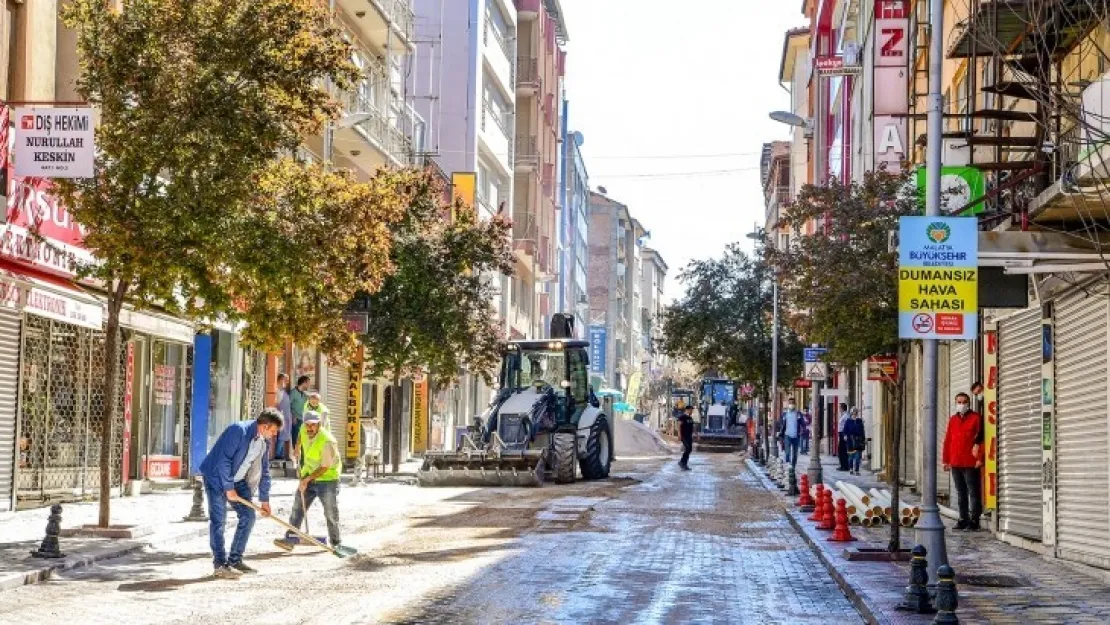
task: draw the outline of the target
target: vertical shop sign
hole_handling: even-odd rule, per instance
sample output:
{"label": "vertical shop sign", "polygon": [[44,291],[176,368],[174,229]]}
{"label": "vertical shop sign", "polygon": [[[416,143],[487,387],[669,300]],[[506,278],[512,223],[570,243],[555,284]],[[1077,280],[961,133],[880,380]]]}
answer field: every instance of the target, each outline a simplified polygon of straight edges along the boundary
{"label": "vertical shop sign", "polygon": [[986,323],[983,339],[983,367],[985,374],[983,397],[984,411],[984,447],[986,451],[983,476],[984,509],[997,509],[997,470],[998,466],[997,445],[998,421],[998,336],[997,325],[993,323]]}
{"label": "vertical shop sign", "polygon": [[413,397],[411,411],[412,433],[412,453],[421,453],[427,450],[428,438],[427,408],[428,392],[428,378],[420,375],[413,383]]}
{"label": "vertical shop sign", "polygon": [[347,408],[346,413],[346,449],[345,458],[355,460],[359,455],[361,439],[361,426],[360,422],[362,411],[362,379],[363,365],[360,358],[358,362],[352,363],[348,368]]}
{"label": "vertical shop sign", "polygon": [[121,468],[121,482],[125,487],[129,481],[130,447],[132,431],[132,408],[134,368],[134,343],[128,342],[126,349],[126,362],[124,386],[125,390],[123,412],[123,440]]}
{"label": "vertical shop sign", "polygon": [[1042,374],[1041,385],[1042,445],[1042,542],[1046,545],[1054,545],[1056,536],[1055,463],[1054,459],[1055,425],[1055,404],[1054,327],[1053,320],[1054,305],[1050,300],[1042,305]]}

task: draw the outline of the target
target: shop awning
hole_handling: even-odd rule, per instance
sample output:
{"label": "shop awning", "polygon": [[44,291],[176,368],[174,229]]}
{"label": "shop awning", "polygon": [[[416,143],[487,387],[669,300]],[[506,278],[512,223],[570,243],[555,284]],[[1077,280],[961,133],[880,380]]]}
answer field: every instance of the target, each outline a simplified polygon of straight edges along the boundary
{"label": "shop awning", "polygon": [[102,304],[94,297],[62,279],[49,279],[10,269],[0,269],[0,291],[3,295],[3,305],[31,314],[96,330],[103,330],[104,313]]}
{"label": "shop awning", "polygon": [[984,267],[1003,267],[1006,274],[1027,274],[1105,272],[1110,271],[1110,254],[1101,254],[1093,241],[1080,234],[1005,231],[1001,232],[979,232],[979,266]]}

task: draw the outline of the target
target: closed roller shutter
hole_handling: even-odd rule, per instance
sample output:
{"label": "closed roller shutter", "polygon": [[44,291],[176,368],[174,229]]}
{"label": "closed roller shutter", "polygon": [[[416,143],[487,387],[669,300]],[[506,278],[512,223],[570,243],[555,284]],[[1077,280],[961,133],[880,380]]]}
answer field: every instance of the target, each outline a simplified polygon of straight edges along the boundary
{"label": "closed roller shutter", "polygon": [[16,446],[16,425],[18,386],[20,341],[20,314],[0,309],[0,511],[12,510],[14,463],[18,453]]}
{"label": "closed roller shutter", "polygon": [[1062,299],[1057,305],[1055,315],[1056,348],[1057,446],[1057,542],[1060,556],[1101,566],[1110,566],[1110,479],[1108,475],[1107,374],[1107,296],[1087,297],[1083,292]]}
{"label": "closed roller shutter", "polygon": [[973,381],[973,361],[972,357],[974,343],[969,341],[954,341],[949,344],[950,361],[947,399],[938,400],[938,491],[944,493],[953,492],[950,473],[943,473],[942,460],[943,443],[946,435],[949,418],[955,411],[955,395],[961,392],[970,394],[970,388]]}
{"label": "closed roller shutter", "polygon": [[998,499],[1000,530],[1036,540],[1042,539],[1041,442],[1041,400],[1040,391],[1041,369],[1041,310],[1033,307],[999,322],[999,350]]}
{"label": "closed roller shutter", "polygon": [[324,400],[330,411],[330,421],[331,431],[335,437],[341,453],[344,451],[346,442],[346,417],[347,395],[347,372],[341,367],[332,366],[329,362],[326,373],[326,388]]}

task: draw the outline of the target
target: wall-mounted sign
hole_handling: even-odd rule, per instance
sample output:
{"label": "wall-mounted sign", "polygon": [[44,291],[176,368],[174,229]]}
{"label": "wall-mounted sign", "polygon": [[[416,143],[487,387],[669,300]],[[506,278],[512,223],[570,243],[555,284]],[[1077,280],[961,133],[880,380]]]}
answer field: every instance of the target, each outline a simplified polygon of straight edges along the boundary
{"label": "wall-mounted sign", "polygon": [[[962,208],[974,200],[981,198],[986,193],[986,179],[981,170],[971,166],[942,166],[941,171],[941,187],[942,193],[940,211],[944,214],[951,213]],[[927,171],[925,167],[918,167],[916,177],[919,195],[923,205],[926,193]],[[986,208],[986,203],[982,202],[959,216],[972,216],[984,212]]]}
{"label": "wall-mounted sign", "polygon": [[821,56],[816,58],[814,62],[814,67],[818,75],[823,76],[837,76],[856,75],[860,74],[862,69],[860,65],[854,63],[848,64],[844,56]]}
{"label": "wall-mounted sign", "polygon": [[897,379],[898,371],[898,359],[895,357],[877,357],[872,357],[867,360],[867,379],[870,381],[893,381]]}
{"label": "wall-mounted sign", "polygon": [[604,326],[595,325],[589,327],[588,333],[590,346],[589,356],[590,360],[589,369],[590,373],[600,374],[604,375],[606,368],[606,355],[607,328]]}
{"label": "wall-mounted sign", "polygon": [[346,324],[347,331],[356,334],[366,334],[368,331],[368,314],[363,312],[344,312],[342,316]]}
{"label": "wall-mounted sign", "polygon": [[16,108],[15,114],[14,176],[27,176],[49,178],[91,178],[94,172],[94,125],[92,108]]}

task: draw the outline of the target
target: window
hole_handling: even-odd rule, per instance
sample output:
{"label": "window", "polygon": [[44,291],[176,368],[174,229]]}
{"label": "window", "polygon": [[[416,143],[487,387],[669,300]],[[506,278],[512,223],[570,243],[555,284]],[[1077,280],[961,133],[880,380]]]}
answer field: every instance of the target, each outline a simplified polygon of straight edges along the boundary
{"label": "window", "polygon": [[570,351],[568,360],[569,370],[570,393],[574,400],[577,407],[584,407],[589,398],[589,387],[587,366],[588,358],[584,350],[575,349]]}

